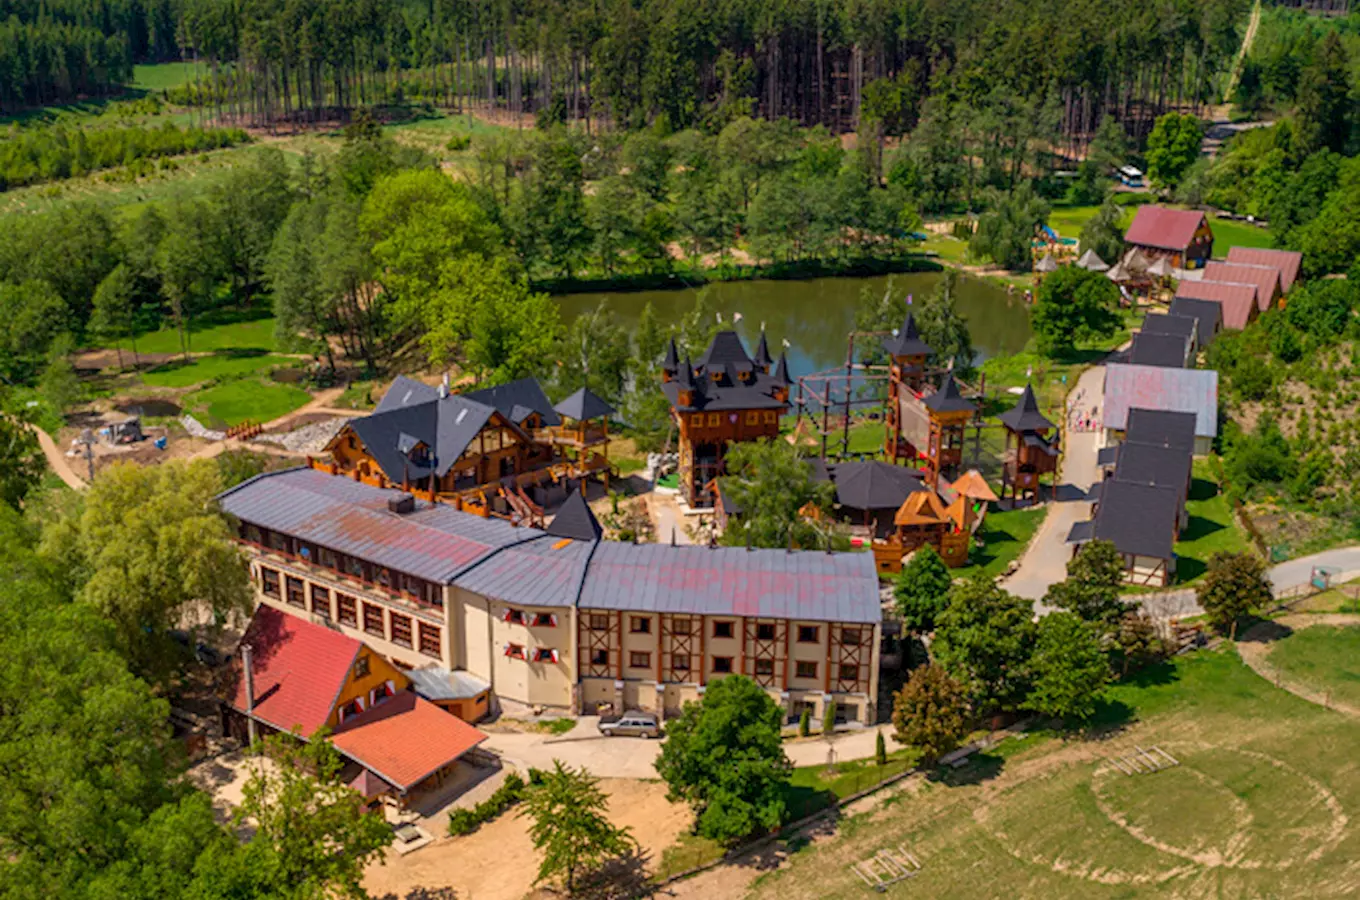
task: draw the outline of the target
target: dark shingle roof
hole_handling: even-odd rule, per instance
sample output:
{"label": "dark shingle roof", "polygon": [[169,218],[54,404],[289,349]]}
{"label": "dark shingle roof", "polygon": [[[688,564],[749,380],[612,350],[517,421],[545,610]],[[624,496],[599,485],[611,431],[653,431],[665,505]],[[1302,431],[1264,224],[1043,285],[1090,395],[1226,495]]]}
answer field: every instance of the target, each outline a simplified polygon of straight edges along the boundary
{"label": "dark shingle roof", "polygon": [[591,541],[601,539],[603,530],[584,498],[579,491],[572,491],[545,530],[550,535],[581,541]]}
{"label": "dark shingle roof", "polygon": [[663,361],[663,369],[670,371],[674,371],[678,369],[679,365],[679,359],[676,344],[673,336],[668,343],[665,357]]}
{"label": "dark shingle roof", "polygon": [[1182,335],[1157,333],[1144,331],[1134,334],[1127,361],[1131,364],[1175,368],[1184,368],[1188,359],[1189,337]]}
{"label": "dark shingle roof", "polygon": [[769,351],[767,337],[765,332],[762,328],[758,345],[753,362],[762,369],[767,370],[773,365],[774,361]]}
{"label": "dark shingle roof", "polygon": [[1176,314],[1154,315],[1150,314],[1146,316],[1141,326],[1141,333],[1150,334],[1174,335],[1186,338],[1195,338],[1197,323],[1195,318]]}
{"label": "dark shingle roof", "polygon": [[1128,411],[1125,430],[1126,440],[1131,442],[1160,445],[1193,452],[1196,435],[1196,417],[1194,413],[1140,408],[1133,408]]}
{"label": "dark shingle roof", "polygon": [[[395,407],[350,421],[349,425],[390,480],[394,482],[417,481],[433,472],[442,478],[496,412],[493,408],[460,395],[451,396],[416,405]],[[432,451],[420,463],[408,456],[410,450],[403,450],[403,437],[422,443]]]}
{"label": "dark shingle roof", "polygon": [[554,411],[564,418],[580,421],[609,416],[615,412],[613,407],[588,389],[583,387],[554,407]]}
{"label": "dark shingle roof", "polygon": [[946,375],[938,390],[925,397],[922,401],[926,407],[937,412],[975,411],[975,405],[962,397],[951,371]]}
{"label": "dark shingle roof", "polygon": [[932,348],[921,339],[912,313],[908,312],[903,324],[896,334],[886,338],[882,342],[885,350],[892,356],[900,356],[929,355],[933,352]]}
{"label": "dark shingle roof", "polygon": [[1147,444],[1135,442],[1125,442],[1120,447],[1113,475],[1114,480],[1175,488],[1182,497],[1189,483],[1193,454],[1186,448],[1174,448],[1161,444]]}
{"label": "dark shingle roof", "polygon": [[386,412],[392,409],[418,405],[438,400],[438,389],[404,376],[397,376],[375,408],[374,413]]}
{"label": "dark shingle roof", "polygon": [[1212,300],[1178,296],[1172,300],[1169,310],[1169,317],[1183,317],[1193,319],[1196,323],[1196,344],[1203,349],[1211,342],[1222,323],[1223,309],[1219,303]]}
{"label": "dark shingle roof", "polygon": [[921,477],[921,473],[916,470],[879,461],[841,463],[830,468],[829,473],[835,485],[837,502],[843,506],[859,509],[898,509],[909,494],[926,489]]}
{"label": "dark shingle roof", "polygon": [[462,394],[466,398],[491,406],[516,425],[520,425],[529,414],[536,413],[541,417],[542,424],[550,426],[561,425],[560,420],[537,380],[533,378],[523,378],[508,383]]}
{"label": "dark shingle roof", "polygon": [[1120,553],[1171,560],[1177,530],[1180,493],[1172,488],[1112,480],[1107,480],[1102,486],[1100,505],[1094,519],[1093,539],[1112,541]]}
{"label": "dark shingle roof", "polygon": [[998,416],[1001,422],[1013,431],[1018,432],[1052,429],[1056,426],[1040,412],[1031,384],[1027,383],[1022,394],[1012,408]]}
{"label": "dark shingle roof", "polygon": [[[775,374],[769,374],[754,366],[735,331],[718,332],[691,374],[688,361],[680,367],[677,379],[662,384],[662,390],[674,408],[683,410],[706,411],[757,409],[784,409],[788,403],[775,397],[775,390],[788,385],[787,364],[782,355]],[[681,405],[679,396],[681,389],[693,391],[692,403]]]}

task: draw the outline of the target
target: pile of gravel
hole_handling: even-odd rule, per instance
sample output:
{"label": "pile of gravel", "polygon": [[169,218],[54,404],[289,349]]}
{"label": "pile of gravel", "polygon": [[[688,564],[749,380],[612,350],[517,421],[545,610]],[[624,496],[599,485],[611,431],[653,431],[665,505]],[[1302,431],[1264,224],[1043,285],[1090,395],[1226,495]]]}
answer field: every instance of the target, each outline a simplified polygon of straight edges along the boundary
{"label": "pile of gravel", "polygon": [[308,424],[289,432],[278,434],[263,434],[254,439],[258,442],[277,444],[290,451],[312,454],[320,452],[350,419],[346,417],[337,417],[333,419]]}

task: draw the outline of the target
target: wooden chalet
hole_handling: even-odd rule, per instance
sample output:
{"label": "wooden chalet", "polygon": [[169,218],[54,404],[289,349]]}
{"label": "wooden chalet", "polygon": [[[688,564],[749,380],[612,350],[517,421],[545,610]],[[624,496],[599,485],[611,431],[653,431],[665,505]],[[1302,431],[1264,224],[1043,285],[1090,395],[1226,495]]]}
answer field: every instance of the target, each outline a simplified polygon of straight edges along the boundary
{"label": "wooden chalet", "polygon": [[693,507],[711,507],[715,501],[714,480],[725,472],[725,451],[730,443],[774,438],[778,435],[780,418],[789,408],[790,376],[784,354],[774,366],[763,331],[754,359],[749,355],[735,331],[718,332],[701,358],[693,366],[688,357],[681,361],[673,340],[663,363],[663,391],[669,401],[679,440],[679,489],[686,502]]}
{"label": "wooden chalet", "polygon": [[614,410],[590,392],[582,390],[554,408],[534,378],[462,394],[450,394],[446,384],[436,388],[399,376],[371,415],[349,421],[325,447],[330,463],[312,461],[314,467],[379,487],[397,487],[425,500],[447,502],[462,510],[485,516],[495,515],[525,524],[542,523],[543,509],[536,493],[550,484],[564,484],[596,475],[607,482],[610,466],[604,448],[608,441],[607,418]]}
{"label": "wooden chalet", "polygon": [[900,461],[917,462],[923,467],[926,483],[934,488],[942,475],[951,475],[961,463],[964,428],[976,413],[975,405],[963,397],[952,373],[945,373],[937,390],[928,383],[927,359],[933,351],[920,337],[912,315],[908,313],[903,325],[895,334],[882,342],[890,358],[884,452],[889,462],[896,464]]}
{"label": "wooden chalet", "polygon": [[1150,262],[1164,257],[1174,268],[1191,269],[1203,267],[1211,255],[1213,242],[1212,229],[1203,212],[1195,210],[1182,210],[1151,204],[1138,207],[1133,221],[1125,233],[1125,245],[1141,252]]}
{"label": "wooden chalet", "polygon": [[1003,455],[1001,496],[1004,500],[1009,486],[1013,500],[1028,496],[1037,497],[1043,474],[1051,475],[1051,490],[1055,490],[1059,453],[1056,437],[1049,436],[1057,427],[1040,412],[1031,384],[1027,384],[1015,405],[998,417],[1005,428],[1005,445]]}

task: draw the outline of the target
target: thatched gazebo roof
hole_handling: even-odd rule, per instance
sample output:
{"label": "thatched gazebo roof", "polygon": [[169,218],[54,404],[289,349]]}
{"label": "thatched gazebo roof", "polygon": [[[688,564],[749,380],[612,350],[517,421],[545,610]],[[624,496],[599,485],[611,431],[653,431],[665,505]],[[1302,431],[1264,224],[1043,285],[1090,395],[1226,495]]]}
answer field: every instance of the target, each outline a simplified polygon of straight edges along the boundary
{"label": "thatched gazebo roof", "polygon": [[1087,249],[1079,258],[1076,263],[1077,266],[1086,270],[1094,272],[1102,272],[1106,271],[1111,267],[1106,263],[1091,249]]}
{"label": "thatched gazebo roof", "polygon": [[1045,254],[1034,266],[1034,271],[1038,273],[1045,274],[1057,271],[1058,265],[1051,254]]}

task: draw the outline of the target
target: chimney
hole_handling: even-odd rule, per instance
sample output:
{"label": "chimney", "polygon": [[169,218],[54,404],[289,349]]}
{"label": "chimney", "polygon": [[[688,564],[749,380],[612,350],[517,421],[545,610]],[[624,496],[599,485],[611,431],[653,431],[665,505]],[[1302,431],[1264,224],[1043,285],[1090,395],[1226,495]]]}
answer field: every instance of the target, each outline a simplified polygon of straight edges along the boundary
{"label": "chimney", "polygon": [[246,697],[246,713],[249,744],[254,745],[258,739],[256,722],[254,718],[255,693],[253,671],[253,650],[249,644],[242,644],[240,650],[245,683]]}
{"label": "chimney", "polygon": [[440,399],[448,397],[450,389],[450,380],[447,371],[442,378],[438,394]]}
{"label": "chimney", "polygon": [[408,514],[415,511],[415,499],[413,495],[409,493],[402,493],[394,497],[389,498],[388,503],[389,511],[399,515]]}

